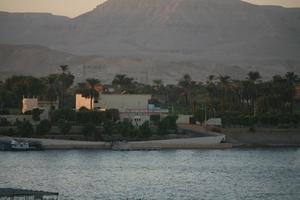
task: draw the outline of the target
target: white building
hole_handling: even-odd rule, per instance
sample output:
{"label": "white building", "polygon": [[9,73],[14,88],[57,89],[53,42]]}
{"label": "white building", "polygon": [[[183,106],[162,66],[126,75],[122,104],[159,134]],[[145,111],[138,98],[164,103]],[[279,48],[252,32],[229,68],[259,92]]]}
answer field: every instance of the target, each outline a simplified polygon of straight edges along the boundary
{"label": "white building", "polygon": [[[115,109],[119,110],[121,119],[123,120],[126,119],[131,120],[134,125],[141,125],[146,121],[150,121],[150,116],[154,114],[159,115],[168,113],[168,110],[163,110],[159,108],[149,107],[149,101],[153,95],[143,94],[144,95],[136,94],[100,94],[98,99],[95,99],[92,103],[92,108],[95,110],[100,110]],[[80,94],[76,94],[76,111],[83,107],[90,109],[90,97],[84,97]]]}

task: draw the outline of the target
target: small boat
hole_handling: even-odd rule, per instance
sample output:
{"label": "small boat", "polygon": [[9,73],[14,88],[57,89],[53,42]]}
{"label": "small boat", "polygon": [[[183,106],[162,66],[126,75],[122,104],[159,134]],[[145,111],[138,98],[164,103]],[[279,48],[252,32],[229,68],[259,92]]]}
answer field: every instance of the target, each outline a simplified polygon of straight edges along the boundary
{"label": "small boat", "polygon": [[32,146],[31,148],[28,142],[24,141],[11,140],[11,150],[16,151],[24,151],[33,150]]}
{"label": "small boat", "polygon": [[0,138],[0,151],[25,151],[42,150],[43,148],[41,142],[37,141],[27,141],[23,139],[6,138],[2,138],[1,140]]}

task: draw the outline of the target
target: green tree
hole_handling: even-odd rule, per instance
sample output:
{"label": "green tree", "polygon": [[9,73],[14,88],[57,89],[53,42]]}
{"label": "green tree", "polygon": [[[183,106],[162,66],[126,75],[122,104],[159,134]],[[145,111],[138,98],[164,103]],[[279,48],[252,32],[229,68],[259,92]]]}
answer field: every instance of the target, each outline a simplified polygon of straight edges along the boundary
{"label": "green tree", "polygon": [[292,113],[294,108],[295,100],[295,95],[296,91],[295,90],[296,84],[299,83],[299,79],[298,75],[297,75],[293,72],[287,72],[285,75],[285,77],[287,81],[287,96],[290,106],[290,112]]}
{"label": "green tree", "polygon": [[59,95],[58,76],[57,74],[52,74],[48,76],[44,79],[44,80],[46,87],[45,98],[52,103],[51,108],[53,105],[53,101],[54,103],[57,99]]}
{"label": "green tree", "polygon": [[258,97],[257,86],[258,82],[261,78],[261,74],[260,76],[259,72],[249,72],[248,75],[247,79],[249,82],[249,90],[248,90],[250,98],[252,110],[253,116],[256,116],[256,101]]}
{"label": "green tree", "polygon": [[36,108],[31,111],[32,117],[33,120],[37,122],[38,121],[40,121],[40,116],[43,112],[44,111],[38,108]]}
{"label": "green tree", "polygon": [[141,137],[144,138],[149,138],[151,137],[153,133],[151,128],[150,125],[149,121],[147,121],[143,123],[139,128],[139,132]]}
{"label": "green tree", "polygon": [[18,121],[16,122],[16,126],[17,134],[22,137],[29,137],[34,135],[34,128],[33,126],[29,121],[25,120],[23,121]]}
{"label": "green tree", "polygon": [[130,93],[134,91],[134,89],[133,78],[130,78],[123,74],[117,74],[114,78],[112,82],[112,83],[116,88],[116,89],[120,90],[121,93]]}
{"label": "green tree", "polygon": [[58,79],[61,90],[60,91],[60,107],[64,107],[65,105],[65,96],[67,91],[72,85],[74,81],[75,77],[69,72],[69,68],[68,65],[61,65],[60,68],[62,72],[58,75]]}
{"label": "green tree", "polygon": [[224,75],[225,76],[221,75],[218,78],[222,93],[221,98],[221,103],[220,108],[221,106],[221,111],[224,112],[227,108],[228,110],[228,91],[230,88],[231,84],[231,80],[230,76]]}

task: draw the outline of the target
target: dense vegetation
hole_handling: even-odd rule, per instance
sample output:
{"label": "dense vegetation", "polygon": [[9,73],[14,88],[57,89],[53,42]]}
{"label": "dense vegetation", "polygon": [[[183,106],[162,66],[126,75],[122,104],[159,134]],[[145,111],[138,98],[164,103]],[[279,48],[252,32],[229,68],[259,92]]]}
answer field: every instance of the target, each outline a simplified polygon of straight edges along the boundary
{"label": "dense vegetation", "polygon": [[[250,127],[256,126],[277,127],[298,127],[300,122],[299,105],[295,98],[295,86],[300,83],[299,76],[290,71],[284,75],[276,75],[270,80],[263,80],[258,72],[249,72],[244,80],[235,80],[228,76],[208,76],[206,83],[195,81],[186,73],[176,84],[165,85],[162,80],[154,80],[153,84],[149,85],[137,82],[123,74],[117,74],[111,83],[113,90],[109,90],[96,79],[88,79],[83,83],[74,84],[74,77],[69,71],[67,66],[60,66],[61,73],[39,78],[28,76],[14,76],[0,83],[0,114],[13,114],[21,108],[21,100],[23,96],[37,96],[41,99],[52,102],[59,100],[59,109],[50,111],[50,121],[39,120],[40,110],[34,110],[30,113],[37,123],[35,127],[28,122],[16,122],[16,134],[20,135],[38,133],[42,135],[48,134],[53,126],[57,126],[61,133],[68,134],[74,125],[83,127],[81,132],[85,137],[101,139],[103,134],[108,136],[119,135],[126,138],[148,138],[154,135],[164,135],[170,133],[176,133],[177,129],[176,122],[176,114],[189,114],[194,115],[194,121],[204,122],[209,117],[221,117],[225,127],[235,126]],[[150,122],[145,122],[141,127],[136,127],[127,121],[119,121],[120,117],[117,110],[110,110],[103,112],[91,111],[93,99],[99,97],[99,84],[103,93],[117,93],[152,94],[153,96],[150,103],[160,107],[169,109],[171,115],[162,119],[158,116],[151,116]],[[78,113],[73,110],[75,99],[75,92],[80,92],[86,96],[91,97],[91,108],[82,108]],[[0,126],[6,126],[13,125],[0,116]]]}

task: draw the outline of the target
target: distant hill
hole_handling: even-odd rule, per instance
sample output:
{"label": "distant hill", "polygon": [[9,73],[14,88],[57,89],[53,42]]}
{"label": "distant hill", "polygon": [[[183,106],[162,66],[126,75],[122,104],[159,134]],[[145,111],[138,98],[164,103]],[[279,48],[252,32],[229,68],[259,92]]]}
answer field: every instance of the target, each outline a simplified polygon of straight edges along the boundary
{"label": "distant hill", "polygon": [[[42,56],[51,56],[39,61],[38,58],[29,58],[21,50],[16,58],[21,61],[18,66],[12,61],[0,62],[1,70],[8,65],[17,72],[25,72],[20,69],[22,63],[30,63],[32,69],[45,68],[44,72],[48,72],[49,66],[62,61],[71,62],[77,66],[88,64],[95,66],[107,66],[101,73],[114,73],[117,69],[132,74],[136,73],[137,78],[146,79],[142,77],[157,77],[169,80],[173,77],[177,78],[183,72],[193,73],[196,78],[204,79],[208,73],[227,73],[239,77],[251,69],[258,69],[269,76],[275,73],[290,70],[299,71],[300,58],[300,9],[271,6],[259,6],[236,0],[108,0],[90,12],[73,19],[49,14],[12,13],[0,12],[0,43],[15,45],[40,45],[68,53],[57,52],[47,49],[51,52]],[[9,50],[1,46],[0,52],[6,52]],[[112,65],[110,70],[108,64]],[[37,47],[37,50],[43,47]]]}

